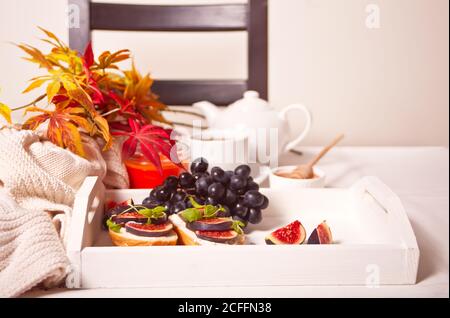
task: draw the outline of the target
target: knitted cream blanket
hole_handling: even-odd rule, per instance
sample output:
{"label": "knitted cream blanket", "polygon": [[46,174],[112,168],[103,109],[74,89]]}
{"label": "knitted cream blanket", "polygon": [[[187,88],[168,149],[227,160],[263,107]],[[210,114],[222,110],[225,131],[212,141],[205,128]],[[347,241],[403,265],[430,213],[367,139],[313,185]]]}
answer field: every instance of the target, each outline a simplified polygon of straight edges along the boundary
{"label": "knitted cream blanket", "polygon": [[43,283],[47,287],[60,283],[65,277],[68,263],[65,255],[64,246],[67,242],[74,198],[77,191],[86,177],[90,175],[100,176],[108,188],[129,188],[129,183],[125,168],[121,162],[118,146],[103,155],[94,139],[84,137],[85,148],[89,161],[75,155],[44,140],[36,133],[29,131],[20,131],[9,128],[0,129],[0,297],[17,296],[39,283]]}

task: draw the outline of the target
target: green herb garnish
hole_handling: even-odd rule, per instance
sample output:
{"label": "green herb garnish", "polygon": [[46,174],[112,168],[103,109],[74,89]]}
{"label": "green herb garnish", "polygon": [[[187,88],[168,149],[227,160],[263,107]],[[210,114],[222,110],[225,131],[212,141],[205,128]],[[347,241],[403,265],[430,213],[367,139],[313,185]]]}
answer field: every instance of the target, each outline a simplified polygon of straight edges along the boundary
{"label": "green herb garnish", "polygon": [[199,220],[203,218],[203,211],[199,209],[195,208],[189,208],[191,209],[187,209],[181,212],[181,215],[184,220],[189,223]]}
{"label": "green herb garnish", "polygon": [[166,208],[161,206],[159,206],[152,209],[147,208],[143,209],[137,211],[138,213],[152,219],[158,219],[164,217],[165,215]]}
{"label": "green herb garnish", "polygon": [[112,219],[113,218],[111,218],[107,220],[106,224],[111,231],[118,233],[120,233],[122,226],[118,224],[115,223]]}
{"label": "green herb garnish", "polygon": [[196,202],[195,200],[191,195],[189,198],[190,202],[194,208],[199,209],[204,208],[204,205],[202,205]]}
{"label": "green herb garnish", "polygon": [[232,228],[232,229],[240,235],[244,234],[243,228],[245,228],[245,224],[243,222],[239,221],[233,221]]}
{"label": "green herb garnish", "polygon": [[138,210],[138,213],[147,217],[148,217],[147,225],[152,223],[152,219],[158,219],[163,218],[166,214],[166,208],[161,206],[159,206],[152,209],[147,208],[140,210]]}
{"label": "green herb garnish", "polygon": [[193,207],[182,212],[181,213],[182,218],[189,223],[200,220],[206,218],[212,218],[216,217],[218,212],[223,211],[225,209],[221,206],[205,205],[201,205],[195,201],[195,199],[191,196],[189,199]]}

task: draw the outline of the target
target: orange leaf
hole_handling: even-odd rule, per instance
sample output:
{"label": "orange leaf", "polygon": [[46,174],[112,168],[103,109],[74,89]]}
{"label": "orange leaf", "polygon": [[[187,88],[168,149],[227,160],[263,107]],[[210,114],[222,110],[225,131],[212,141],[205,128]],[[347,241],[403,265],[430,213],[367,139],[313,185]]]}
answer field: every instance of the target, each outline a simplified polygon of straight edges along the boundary
{"label": "orange leaf", "polygon": [[51,114],[51,112],[41,108],[34,106],[30,106],[32,107],[28,107],[25,111],[25,115],[26,114],[29,112],[41,112],[47,114]]}
{"label": "orange leaf", "polygon": [[28,119],[22,126],[22,129],[27,130],[34,130],[36,129],[42,124],[49,119],[49,115],[47,114],[41,114],[43,115],[38,115]]}
{"label": "orange leaf", "polygon": [[11,123],[11,109],[9,107],[2,103],[0,103],[0,115],[4,117],[8,123]]}
{"label": "orange leaf", "polygon": [[70,115],[70,108],[62,108],[57,106],[56,111],[48,111],[35,107],[31,107],[26,111],[32,111],[34,112],[39,111],[44,113],[27,120],[23,126],[24,129],[35,129],[49,119],[47,135],[51,142],[60,147],[69,149],[71,151],[81,156],[85,156],[80,133],[77,126],[81,121],[74,122],[74,117],[78,117],[80,116]]}
{"label": "orange leaf", "polygon": [[38,27],[40,30],[44,32],[47,36],[48,37],[56,41],[56,42],[60,47],[64,47],[66,45],[63,45],[63,44],[55,34],[41,27]]}
{"label": "orange leaf", "polygon": [[[59,121],[57,127],[54,128],[58,130],[60,126],[61,128],[61,133],[62,139],[64,146],[70,150],[74,153],[82,157],[86,156],[83,146],[80,134],[77,127],[73,124],[69,122],[64,121],[61,126],[58,125],[62,124]],[[53,129],[50,124],[48,129]]]}
{"label": "orange leaf", "polygon": [[22,44],[18,45],[16,45],[32,57],[30,58],[25,58],[28,60],[34,63],[36,63],[40,65],[40,67],[45,68],[49,70],[50,70],[54,67],[52,65],[42,53],[42,52],[35,48],[28,45]]}

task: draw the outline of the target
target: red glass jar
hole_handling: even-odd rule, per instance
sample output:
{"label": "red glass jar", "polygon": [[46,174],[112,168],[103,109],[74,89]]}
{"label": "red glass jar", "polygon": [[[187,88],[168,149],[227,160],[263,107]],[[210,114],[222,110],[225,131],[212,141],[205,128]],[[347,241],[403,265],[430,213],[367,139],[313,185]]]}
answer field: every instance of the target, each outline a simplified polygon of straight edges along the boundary
{"label": "red glass jar", "polygon": [[164,156],[160,156],[162,166],[163,170],[163,175],[160,174],[155,166],[141,154],[138,154],[129,159],[124,162],[127,168],[130,180],[130,189],[147,189],[154,188],[162,184],[167,177],[172,176],[178,176],[186,170],[176,165]]}

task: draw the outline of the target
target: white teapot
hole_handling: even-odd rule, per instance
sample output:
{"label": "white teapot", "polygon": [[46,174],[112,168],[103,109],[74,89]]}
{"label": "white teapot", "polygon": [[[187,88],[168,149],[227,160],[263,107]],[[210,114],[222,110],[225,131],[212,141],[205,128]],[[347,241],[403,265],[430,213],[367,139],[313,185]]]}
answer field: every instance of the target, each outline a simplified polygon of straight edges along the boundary
{"label": "white teapot", "polygon": [[[277,144],[277,149],[270,149],[278,151],[278,155],[291,150],[299,144],[307,135],[311,129],[312,119],[310,112],[306,107],[300,104],[294,104],[289,106],[278,112],[266,101],[259,98],[259,93],[255,91],[247,91],[242,99],[225,108],[218,107],[209,102],[205,101],[194,104],[194,108],[200,109],[205,116],[210,130],[233,130],[258,131],[265,130],[266,138],[269,138],[274,131],[278,133]],[[295,116],[294,111],[300,111],[306,116],[306,125],[302,132],[294,136],[287,119]],[[266,148],[270,139],[266,139],[266,143],[259,141],[250,142],[249,146],[255,154],[259,154],[258,149],[263,143]],[[257,155],[258,161],[261,161],[261,155]],[[265,151],[268,149],[259,149]]]}

